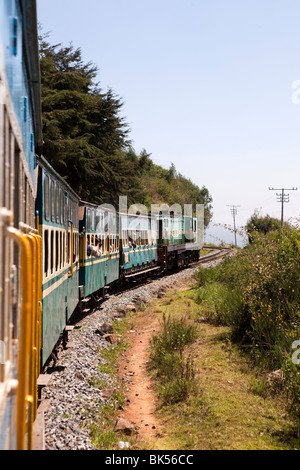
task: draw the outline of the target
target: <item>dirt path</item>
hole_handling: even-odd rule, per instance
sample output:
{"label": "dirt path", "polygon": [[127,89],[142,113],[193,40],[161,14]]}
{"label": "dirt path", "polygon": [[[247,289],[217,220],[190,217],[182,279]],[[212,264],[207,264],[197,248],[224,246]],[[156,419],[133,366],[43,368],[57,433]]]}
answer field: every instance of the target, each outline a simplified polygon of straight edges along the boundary
{"label": "dirt path", "polygon": [[[160,328],[160,319],[155,315],[151,315],[148,310],[146,317],[141,313],[135,317],[134,324],[134,329],[129,331],[126,336],[129,345],[124,354],[121,358],[118,366],[120,379],[124,382],[127,387],[126,399],[129,400],[125,403],[124,410],[118,415],[138,427],[139,439],[144,440],[152,448],[161,449],[164,444],[164,437],[166,437],[163,426],[159,421],[156,414],[157,399],[153,389],[153,385],[147,371],[147,364],[149,357],[149,346],[151,338]],[[173,291],[183,291],[191,288],[191,279],[189,276],[187,279],[177,282],[173,286],[169,286],[164,294],[169,294]],[[159,306],[163,299],[156,304]]]}
{"label": "dirt path", "polygon": [[127,386],[126,402],[124,410],[118,415],[138,427],[139,437],[151,442],[152,444],[156,441],[157,434],[160,430],[160,424],[155,416],[156,401],[154,393],[152,389],[151,381],[146,371],[148,358],[148,352],[149,342],[158,324],[154,318],[150,324],[144,324],[145,320],[141,319],[136,322],[135,329],[128,332],[128,340],[130,345],[119,363],[119,373],[121,378]]}

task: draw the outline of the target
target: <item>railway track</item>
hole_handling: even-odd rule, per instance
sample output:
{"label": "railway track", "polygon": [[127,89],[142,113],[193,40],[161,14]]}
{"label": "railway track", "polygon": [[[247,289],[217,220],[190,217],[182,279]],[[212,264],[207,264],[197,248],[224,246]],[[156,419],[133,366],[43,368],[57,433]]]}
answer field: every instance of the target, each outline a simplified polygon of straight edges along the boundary
{"label": "railway track", "polygon": [[232,255],[234,251],[233,249],[229,248],[220,248],[222,249],[218,249],[212,253],[202,256],[198,262],[194,264],[200,264],[198,265],[209,263],[207,262],[214,261],[220,259],[222,259]]}
{"label": "railway track", "polygon": [[[127,291],[134,290],[135,288],[144,284],[148,284],[152,280],[170,276],[186,269],[193,268],[215,261],[231,256],[234,250],[230,248],[223,248],[217,249],[208,247],[209,249],[213,249],[213,252],[203,256],[197,261],[191,263],[185,268],[176,268],[166,271],[156,268],[127,276],[126,280],[124,284],[117,284],[108,289],[105,294],[98,295],[94,294],[84,301],[86,305],[84,307],[90,307],[94,304],[106,298],[110,295],[118,296]],[[77,316],[75,311],[74,317]]]}

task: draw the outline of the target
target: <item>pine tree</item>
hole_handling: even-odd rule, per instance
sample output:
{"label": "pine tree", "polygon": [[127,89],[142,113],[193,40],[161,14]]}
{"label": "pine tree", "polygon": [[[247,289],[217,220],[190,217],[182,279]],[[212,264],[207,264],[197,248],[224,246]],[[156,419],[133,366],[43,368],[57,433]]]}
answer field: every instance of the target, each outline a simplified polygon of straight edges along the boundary
{"label": "pine tree", "polygon": [[[111,189],[117,186],[117,175],[111,165],[115,152],[128,148],[129,144],[127,138],[128,130],[126,124],[119,114],[122,107],[122,101],[110,90],[106,93],[102,92],[95,80],[98,70],[92,63],[84,64],[80,49],[74,49],[73,45],[63,48],[61,44],[51,46],[43,36],[40,40],[40,53],[42,88],[42,109],[43,113],[44,155],[55,169],[64,177],[81,198],[94,202],[104,202],[102,189],[109,181]],[[105,196],[109,198],[106,202],[111,202],[109,190]]]}

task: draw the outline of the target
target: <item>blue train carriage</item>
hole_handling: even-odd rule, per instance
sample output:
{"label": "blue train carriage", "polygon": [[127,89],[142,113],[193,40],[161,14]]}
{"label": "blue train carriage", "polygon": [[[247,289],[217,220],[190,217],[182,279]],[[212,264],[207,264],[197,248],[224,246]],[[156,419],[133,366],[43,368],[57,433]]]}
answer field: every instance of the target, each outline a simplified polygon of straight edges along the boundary
{"label": "blue train carriage", "polygon": [[80,289],[80,297],[85,298],[93,294],[103,294],[105,288],[112,284],[119,279],[119,261],[120,257],[119,246],[119,220],[118,215],[111,206],[107,206],[103,205],[99,206],[89,203],[81,201],[79,209],[80,237],[80,275],[79,279]]}
{"label": "blue train carriage", "polygon": [[45,365],[65,328],[79,301],[79,221],[78,217],[79,199],[77,195],[55,171],[43,157],[38,157],[38,192],[36,202],[36,209],[39,216],[39,232],[43,241],[43,281],[42,285],[43,297],[42,353],[42,365]]}
{"label": "blue train carriage", "polygon": [[157,262],[157,245],[158,219],[154,217],[143,215],[120,214],[121,257],[120,276],[123,278],[127,278],[142,274],[158,269]]}
{"label": "blue train carriage", "polygon": [[35,154],[42,146],[40,91],[40,74],[37,31],[36,0],[8,0],[0,2],[0,256],[1,260],[0,281],[0,449],[23,449],[32,447],[32,428],[37,406],[36,393],[36,379],[40,371],[39,350],[41,315],[41,240],[36,231],[34,198],[36,189],[35,178]]}
{"label": "blue train carriage", "polygon": [[199,239],[198,222],[196,218],[184,216],[176,216],[176,214],[165,214],[161,213],[159,218],[158,239],[158,262],[164,269],[169,270],[175,268],[182,268],[187,266],[193,261],[197,261],[200,255],[201,243]]}

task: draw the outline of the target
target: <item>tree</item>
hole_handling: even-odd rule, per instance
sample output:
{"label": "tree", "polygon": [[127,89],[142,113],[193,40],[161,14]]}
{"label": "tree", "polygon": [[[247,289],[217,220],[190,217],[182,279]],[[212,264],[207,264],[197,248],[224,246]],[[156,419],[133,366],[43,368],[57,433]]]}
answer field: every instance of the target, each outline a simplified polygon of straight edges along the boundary
{"label": "tree", "polygon": [[[40,56],[41,68],[43,125],[44,144],[43,151],[45,156],[51,164],[68,182],[81,198],[95,202],[111,202],[109,190],[104,196],[102,189],[107,184],[112,188],[116,188],[118,172],[113,170],[111,163],[114,159],[117,151],[127,149],[129,145],[127,137],[129,131],[120,113],[123,104],[110,88],[105,94],[94,81],[97,75],[97,67],[90,63],[83,64],[80,48],[75,50],[73,46],[63,47],[59,44],[51,46],[43,36],[40,40]],[[102,197],[108,197],[108,200],[104,201]]]}
{"label": "tree", "polygon": [[266,234],[272,231],[279,231],[281,228],[281,220],[271,217],[267,214],[266,216],[261,216],[257,208],[247,222],[245,227],[248,234],[249,243],[253,243],[255,232]]}

